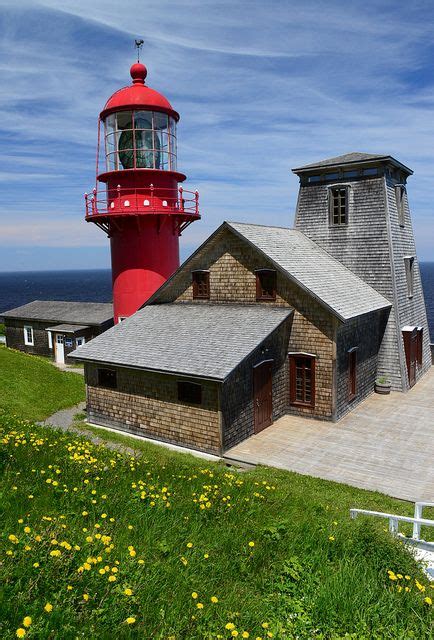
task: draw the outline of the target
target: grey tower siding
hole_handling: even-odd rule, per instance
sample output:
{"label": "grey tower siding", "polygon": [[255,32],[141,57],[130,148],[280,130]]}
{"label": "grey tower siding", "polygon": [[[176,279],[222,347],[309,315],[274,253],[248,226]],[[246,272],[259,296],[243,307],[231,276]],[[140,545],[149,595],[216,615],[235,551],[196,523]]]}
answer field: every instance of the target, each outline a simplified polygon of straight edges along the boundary
{"label": "grey tower siding", "polygon": [[424,327],[424,340],[423,363],[417,375],[422,375],[429,365],[429,345],[428,328],[417,260],[414,269],[414,296],[410,301],[407,296],[404,259],[405,255],[416,255],[413,232],[406,198],[406,218],[404,227],[399,226],[394,187],[391,178],[381,177],[338,182],[349,186],[348,224],[344,226],[329,225],[328,196],[328,184],[310,185],[301,184],[294,227],[303,232],[375,289],[393,304],[381,344],[378,361],[378,375],[388,375],[395,390],[407,390],[408,382],[401,328],[409,324],[416,324]]}

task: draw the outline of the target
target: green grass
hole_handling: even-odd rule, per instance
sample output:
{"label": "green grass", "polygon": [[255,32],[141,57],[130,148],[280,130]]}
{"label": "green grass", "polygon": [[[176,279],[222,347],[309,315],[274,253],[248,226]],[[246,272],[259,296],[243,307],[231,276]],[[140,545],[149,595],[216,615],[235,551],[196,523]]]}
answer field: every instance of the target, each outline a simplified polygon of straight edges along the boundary
{"label": "green grass", "polygon": [[5,334],[5,325],[2,323],[0,323],[0,336],[6,335]]}
{"label": "green grass", "polygon": [[85,399],[84,379],[80,374],[61,372],[44,358],[28,355],[18,351],[12,350],[0,345],[0,409],[16,414],[26,419],[41,420],[61,409],[72,406]]}
{"label": "green grass", "polygon": [[[423,600],[434,592],[402,545],[384,531],[385,522],[359,518],[351,522],[348,509],[352,506],[410,514],[412,505],[385,496],[297,474],[265,468],[242,472],[122,436],[95,430],[100,437],[136,449],[136,455],[125,455],[67,433],[56,432],[3,415],[1,506],[3,552],[0,576],[3,592],[0,601],[0,638],[14,638],[26,615],[33,619],[25,637],[43,639],[96,638],[132,638],[190,640],[239,637],[265,638],[391,638],[432,638],[431,606]],[[43,609],[48,602],[53,606],[50,613]]]}

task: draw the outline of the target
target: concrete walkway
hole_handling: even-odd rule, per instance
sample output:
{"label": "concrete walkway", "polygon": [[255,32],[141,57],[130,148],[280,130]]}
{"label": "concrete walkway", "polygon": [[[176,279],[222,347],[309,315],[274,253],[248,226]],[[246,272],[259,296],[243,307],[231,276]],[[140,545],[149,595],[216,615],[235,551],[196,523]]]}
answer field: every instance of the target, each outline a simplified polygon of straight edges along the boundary
{"label": "concrete walkway", "polygon": [[225,458],[286,469],[367,489],[380,491],[391,496],[412,501],[434,501],[434,366],[407,394],[392,393],[388,396],[373,394],[338,423],[330,423],[290,416],[285,416],[263,431],[226,452]]}

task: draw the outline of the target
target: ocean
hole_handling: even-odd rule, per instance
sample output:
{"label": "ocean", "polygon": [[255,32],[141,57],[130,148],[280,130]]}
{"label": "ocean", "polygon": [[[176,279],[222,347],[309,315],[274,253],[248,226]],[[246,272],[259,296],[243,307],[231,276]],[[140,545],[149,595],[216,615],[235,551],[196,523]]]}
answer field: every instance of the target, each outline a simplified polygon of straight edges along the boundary
{"label": "ocean", "polygon": [[[80,270],[58,271],[28,272],[10,272],[0,273],[0,313],[32,301],[36,299],[43,300],[61,300],[107,302],[112,301],[111,280],[111,270]],[[434,343],[434,262],[421,262],[420,266],[429,324],[431,340]]]}

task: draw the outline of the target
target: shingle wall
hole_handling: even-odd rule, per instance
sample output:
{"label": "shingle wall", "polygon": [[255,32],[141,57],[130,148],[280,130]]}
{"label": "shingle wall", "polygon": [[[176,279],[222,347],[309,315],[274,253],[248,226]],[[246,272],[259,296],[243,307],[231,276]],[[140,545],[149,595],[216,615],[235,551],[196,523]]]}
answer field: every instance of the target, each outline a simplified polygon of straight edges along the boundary
{"label": "shingle wall", "polygon": [[399,227],[395,196],[393,184],[398,181],[383,177],[369,178],[344,183],[350,185],[348,225],[342,226],[329,225],[328,200],[328,189],[326,184],[301,186],[295,221],[296,228],[303,232],[394,304],[391,310],[381,344],[378,361],[378,374],[389,376],[394,390],[406,390],[408,385],[401,329],[405,324],[418,324],[424,327],[424,365],[419,375],[427,368],[429,347],[428,328],[421,289],[418,265],[415,265],[415,294],[412,301],[407,301],[403,255],[415,255],[414,239],[408,205],[406,201],[406,223],[404,228]]}
{"label": "shingle wall", "polygon": [[288,343],[291,330],[292,319],[289,318],[235,370],[223,385],[221,397],[223,444],[223,450],[229,449],[254,433],[253,378],[253,367],[264,360],[273,359],[272,374],[273,422],[287,412],[289,394],[288,379]]}
{"label": "shingle wall", "polygon": [[177,395],[177,381],[179,377],[118,367],[113,367],[117,372],[117,390],[98,387],[97,365],[86,363],[85,368],[87,387],[87,406],[88,418],[91,422],[115,428],[136,434],[217,454],[221,452],[219,400],[219,384],[214,382],[202,381],[202,406],[179,402]]}
{"label": "shingle wall", "polygon": [[[193,301],[191,278],[191,270],[197,269],[210,269],[210,298],[211,302],[232,303],[245,303],[269,305],[269,302],[256,302],[256,286],[255,269],[264,268],[274,268],[271,262],[227,229],[223,229],[191,260],[191,269],[177,274],[160,298],[161,302],[176,301],[180,302]],[[316,372],[316,405],[314,409],[298,407],[289,408],[287,412],[331,419],[333,414],[332,390],[334,347],[334,320],[332,315],[299,287],[278,273],[277,280],[277,298],[273,305],[290,306],[294,308],[293,324],[288,348],[289,352],[306,351],[317,355]],[[208,301],[196,300],[197,304],[207,304]]]}

